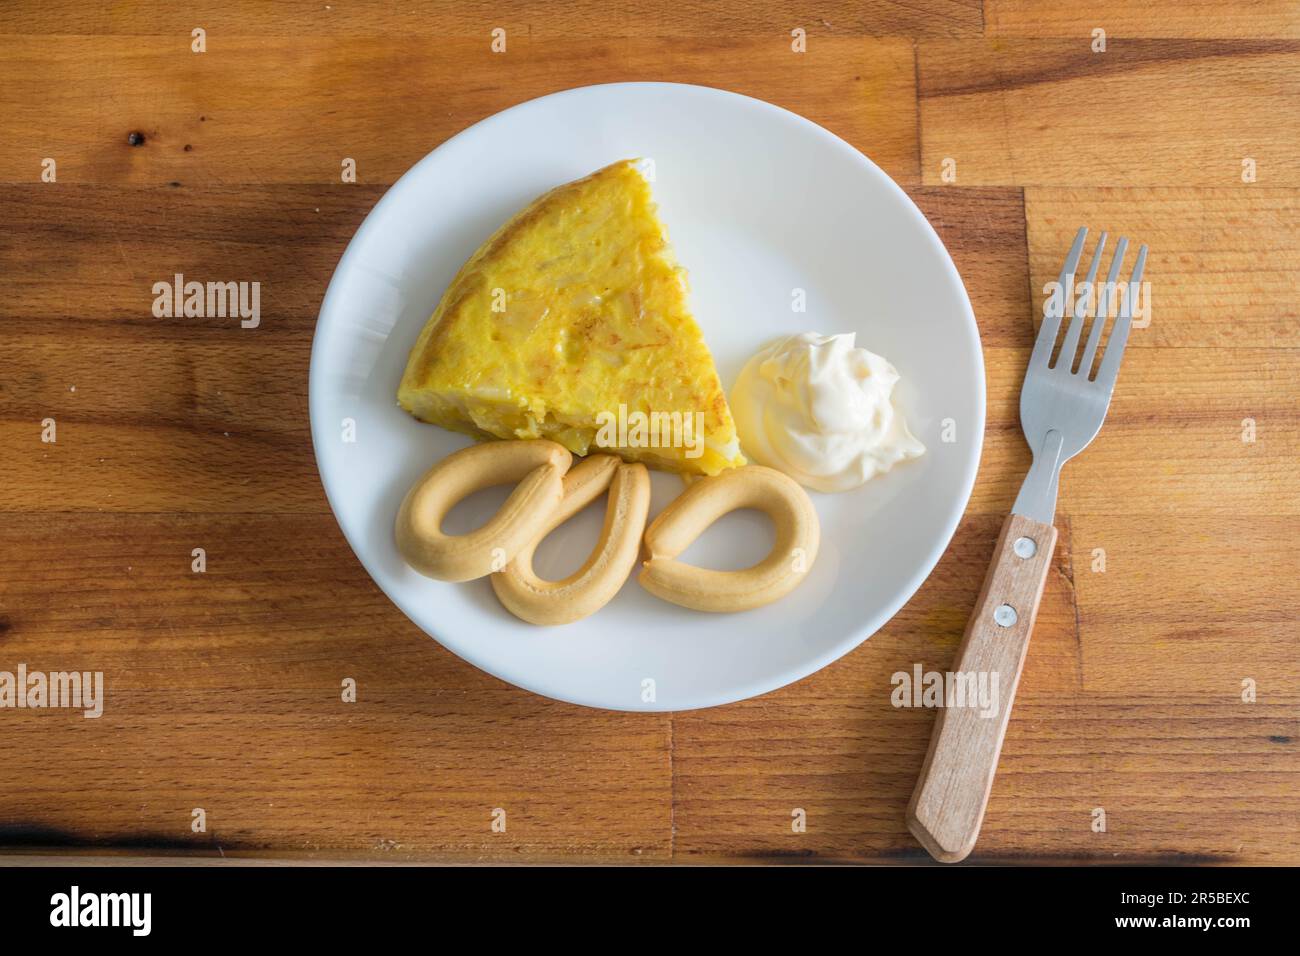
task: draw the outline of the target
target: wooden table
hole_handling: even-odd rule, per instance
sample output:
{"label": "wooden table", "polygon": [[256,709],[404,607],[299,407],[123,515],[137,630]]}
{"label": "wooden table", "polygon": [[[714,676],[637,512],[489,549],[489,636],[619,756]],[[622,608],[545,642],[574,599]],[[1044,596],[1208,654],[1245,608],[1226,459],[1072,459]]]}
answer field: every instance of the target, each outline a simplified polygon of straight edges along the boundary
{"label": "wooden table", "polygon": [[[1038,0],[827,0],[813,17],[788,4],[640,4],[293,2],[106,3],[8,0],[0,17],[0,669],[104,671],[109,705],[97,721],[66,710],[0,710],[0,846],[10,853],[133,853],[374,860],[927,861],[902,821],[935,714],[890,706],[892,672],[949,666],[1003,517],[1029,461],[1015,407],[1042,295],[1078,223],[1122,232],[1151,244],[1152,323],[1135,334],[1105,430],[1062,478],[1058,548],[975,861],[1300,863],[1300,230],[1300,4]],[[908,190],[947,242],[976,306],[988,370],[989,421],[979,482],[949,553],[909,606],[864,646],[811,678],[753,701],[680,715],[608,714],[549,701],[501,684],[444,651],[384,599],[348,548],[326,504],[307,430],[306,377],[314,322],[328,279],[350,235],[396,176],[453,133],[511,104],[576,85],[628,79],[671,79],[739,90],[805,114],[861,148]],[[261,281],[263,323],[251,332],[226,319],[155,319],[151,286],[176,274]],[[358,703],[341,703],[340,683],[357,681]],[[343,158],[356,160],[357,183],[340,182]],[[207,573],[192,572],[193,548],[206,549]],[[506,53],[489,49],[495,27],[506,30]],[[791,51],[793,29],[806,31],[806,53]],[[57,442],[42,442],[43,420],[55,419]]]}

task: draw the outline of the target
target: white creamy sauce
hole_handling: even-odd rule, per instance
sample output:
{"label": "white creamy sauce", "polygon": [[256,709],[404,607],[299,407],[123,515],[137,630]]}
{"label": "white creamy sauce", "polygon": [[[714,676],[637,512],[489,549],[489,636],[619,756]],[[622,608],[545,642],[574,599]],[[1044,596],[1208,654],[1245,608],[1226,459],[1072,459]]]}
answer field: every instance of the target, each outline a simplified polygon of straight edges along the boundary
{"label": "white creamy sauce", "polygon": [[785,472],[807,488],[823,492],[838,492],[855,488],[904,460],[921,456],[926,448],[911,433],[891,397],[900,375],[886,359],[855,345],[855,332],[828,336],[804,332],[779,342],[756,354],[743,369],[729,399],[744,454],[758,463]]}

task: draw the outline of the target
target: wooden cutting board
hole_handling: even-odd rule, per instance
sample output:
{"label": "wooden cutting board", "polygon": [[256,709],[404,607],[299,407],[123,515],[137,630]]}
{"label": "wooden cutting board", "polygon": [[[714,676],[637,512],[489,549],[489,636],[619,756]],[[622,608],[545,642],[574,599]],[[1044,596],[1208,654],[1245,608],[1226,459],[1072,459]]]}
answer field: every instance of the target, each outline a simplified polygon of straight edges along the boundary
{"label": "wooden cutting board", "polygon": [[[1152,323],[1135,332],[1105,430],[1062,477],[1058,546],[975,861],[1300,863],[1300,230],[1300,6],[1100,2],[1084,13],[1070,0],[828,1],[813,18],[776,2],[615,14],[586,3],[202,2],[188,5],[9,2],[0,15],[0,669],[103,671],[109,702],[98,720],[67,710],[0,710],[0,850],[12,854],[166,854],[362,860],[929,860],[905,829],[903,812],[924,756],[934,711],[891,706],[891,674],[948,667],[1029,455],[1017,427],[1017,395],[1042,295],[1079,223],[1149,243]],[[314,319],[333,267],[356,226],[396,177],[446,137],[515,102],[576,85],[628,79],[674,80],[735,89],[807,115],[859,147],[909,190],[952,251],[978,315],[988,371],[989,421],[979,482],[948,554],[909,606],[864,646],[811,678],[758,699],[703,712],[653,716],[598,712],[536,698],[474,670],[422,634],[373,585],[339,533],[315,475],[305,385]],[[262,324],[153,317],[151,286],[174,275],[260,281]]]}

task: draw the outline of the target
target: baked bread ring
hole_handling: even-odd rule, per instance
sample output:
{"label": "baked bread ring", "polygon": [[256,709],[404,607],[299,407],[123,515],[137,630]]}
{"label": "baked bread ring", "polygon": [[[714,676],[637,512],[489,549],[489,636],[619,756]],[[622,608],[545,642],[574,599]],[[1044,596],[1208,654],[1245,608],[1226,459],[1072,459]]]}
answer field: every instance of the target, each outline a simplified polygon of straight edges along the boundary
{"label": "baked bread ring", "polygon": [[[429,577],[456,582],[474,579],[501,569],[538,534],[563,498],[563,478],[573,459],[569,451],[557,443],[545,440],[480,443],[456,452],[439,462],[414,484],[401,504],[395,523],[396,544],[403,558],[416,570]],[[447,535],[440,530],[444,517],[457,502],[478,489],[511,482],[518,484],[494,517],[481,527],[464,535]]]}
{"label": "baked bread ring", "polygon": [[[566,624],[584,618],[600,609],[616,595],[635,566],[649,506],[650,478],[644,464],[625,464],[613,455],[593,455],[578,464],[563,477],[564,499],[551,513],[539,534],[515,556],[506,569],[492,575],[491,582],[498,599],[509,611],[526,622],[542,625]],[[538,578],[531,563],[537,547],[545,537],[608,489],[608,502],[598,544],[578,571],[555,583]]]}
{"label": "baked bread ring", "polygon": [[[813,504],[802,487],[786,474],[761,466],[747,466],[693,481],[651,524],[644,535],[645,563],[638,580],[647,591],[672,603],[701,611],[722,612],[742,611],[762,606],[787,595],[803,580],[816,557],[820,537],[819,522]],[[700,568],[675,559],[722,515],[741,508],[755,508],[771,516],[777,532],[773,550],[759,563],[740,571],[722,571]]]}

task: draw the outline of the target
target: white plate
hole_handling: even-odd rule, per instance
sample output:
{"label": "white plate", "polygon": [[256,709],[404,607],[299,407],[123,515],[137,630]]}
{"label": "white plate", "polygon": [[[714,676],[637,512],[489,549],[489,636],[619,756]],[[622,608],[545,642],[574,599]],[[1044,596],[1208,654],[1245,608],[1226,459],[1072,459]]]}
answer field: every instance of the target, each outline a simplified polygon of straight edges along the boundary
{"label": "white plate", "polygon": [[[329,501],[351,546],[378,585],[419,626],[459,656],[501,679],[543,695],[587,706],[662,712],[719,705],[766,692],[811,674],[858,646],[900,609],[929,574],[950,540],[971,492],[981,448],[985,406],[983,363],[975,319],[957,271],[925,217],[882,171],[838,137],[798,115],[745,96],[687,84],[627,83],[580,88],[533,100],[488,118],[438,147],[399,180],[369,214],[343,256],[323,302],[311,357],[310,414],[316,457]],[[729,616],[692,612],[657,600],[631,579],[611,604],[583,621],[554,629],[525,625],[499,607],[487,580],[452,585],[424,578],[404,565],[391,539],[394,515],[408,486],[433,463],[469,440],[411,418],[397,407],[394,396],[410,348],[456,270],[501,223],[540,193],[622,158],[641,156],[655,160],[654,193],[679,259],[690,272],[693,308],[728,389],[746,358],[777,334],[857,331],[858,344],[887,356],[901,372],[900,403],[928,454],[851,493],[813,496],[822,524],[822,546],[808,581],[790,596],[764,608]],[[682,557],[716,568],[742,568],[765,554],[772,539],[765,519],[743,511],[725,518]],[[560,577],[580,565],[597,534],[603,499],[544,541],[536,567],[543,576]],[[448,530],[465,531],[487,518],[509,491],[495,489],[475,496],[453,514]],[[655,473],[651,517],[683,487],[675,476]],[[791,309],[795,288],[806,290],[806,313]],[[355,421],[355,441],[344,441],[345,419]]]}

